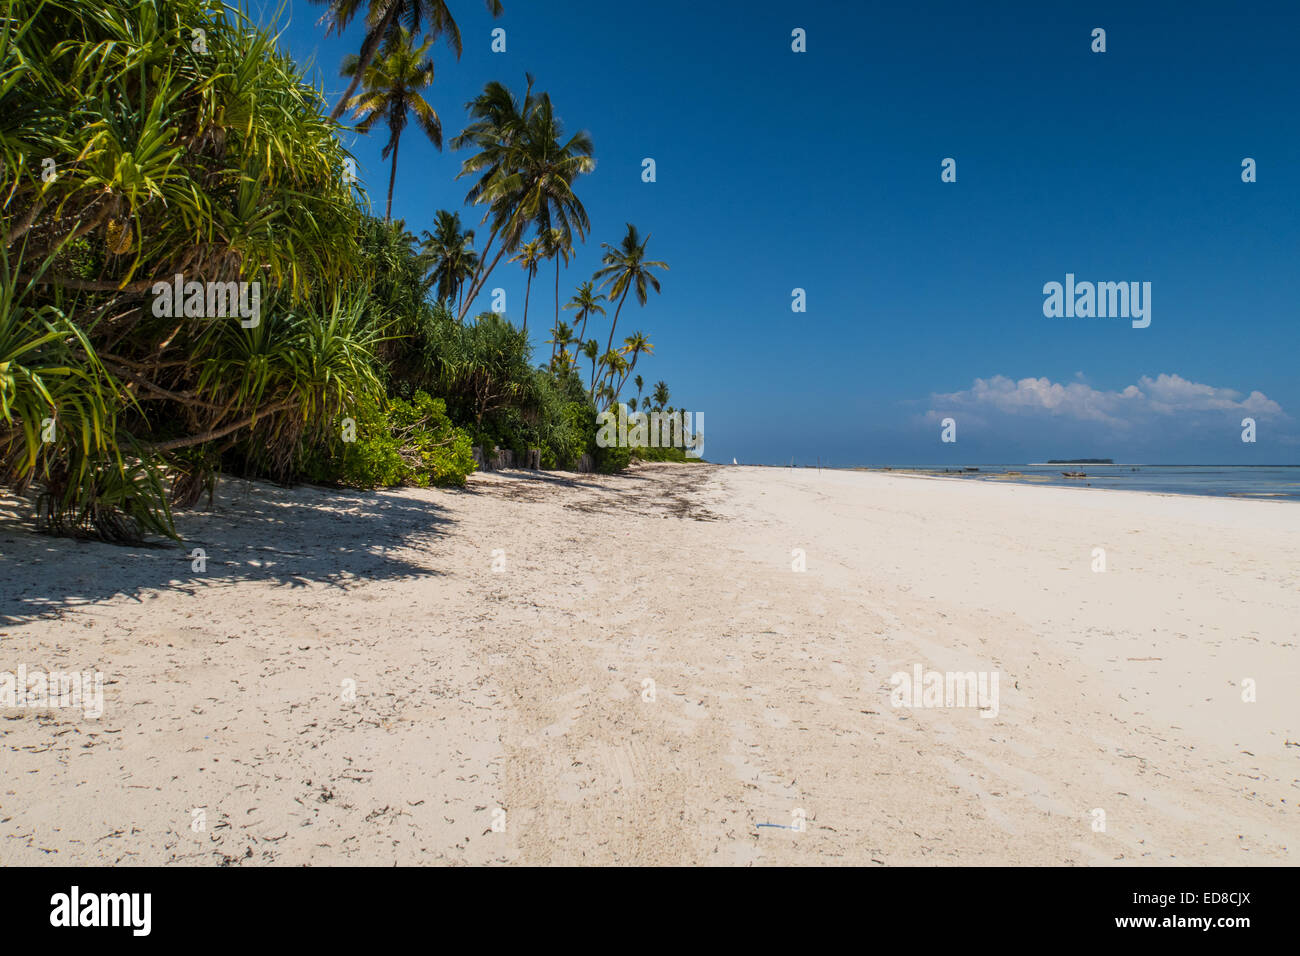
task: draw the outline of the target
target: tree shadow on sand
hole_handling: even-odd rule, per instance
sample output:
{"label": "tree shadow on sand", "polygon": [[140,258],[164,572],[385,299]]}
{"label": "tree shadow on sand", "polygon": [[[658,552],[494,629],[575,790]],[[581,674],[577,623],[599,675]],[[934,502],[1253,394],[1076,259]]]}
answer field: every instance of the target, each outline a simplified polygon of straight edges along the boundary
{"label": "tree shadow on sand", "polygon": [[511,470],[497,473],[511,480],[473,486],[475,494],[504,498],[518,502],[539,502],[555,500],[559,488],[577,492],[560,498],[564,508],[583,513],[651,517],[675,517],[703,521],[718,520],[719,516],[705,507],[699,495],[703,484],[713,473],[716,466],[699,463],[656,468],[652,471],[640,471],[635,468],[612,475],[592,476],[564,473]]}
{"label": "tree shadow on sand", "polygon": [[[602,495],[626,494],[629,487],[644,483],[648,480],[643,476],[628,472],[615,475],[594,476],[581,473],[537,471],[517,469],[504,469],[486,474],[510,480],[490,484],[468,484],[466,493],[477,496],[500,497],[513,500],[540,501],[553,498],[556,489],[579,489]],[[592,481],[592,477],[600,477],[602,481]]]}
{"label": "tree shadow on sand", "polygon": [[[420,546],[445,534],[450,521],[432,497],[443,492],[378,491],[369,492],[302,486],[290,489],[229,479],[221,484],[214,509],[177,513],[177,526],[184,544],[124,546],[40,535],[32,530],[30,501],[0,495],[0,624],[64,617],[66,611],[121,595],[139,601],[141,592],[158,590],[193,595],[202,589],[255,581],[296,588],[322,583],[341,588],[382,580],[400,580],[442,574]],[[202,549],[203,569],[198,570],[196,549]]]}

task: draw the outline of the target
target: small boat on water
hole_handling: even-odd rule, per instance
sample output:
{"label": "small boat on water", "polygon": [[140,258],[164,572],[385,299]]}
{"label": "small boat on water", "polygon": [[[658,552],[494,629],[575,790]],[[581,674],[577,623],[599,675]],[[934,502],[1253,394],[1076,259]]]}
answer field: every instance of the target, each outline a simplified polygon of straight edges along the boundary
{"label": "small boat on water", "polygon": [[1063,477],[1076,479],[1088,477],[1085,472],[1062,472]]}

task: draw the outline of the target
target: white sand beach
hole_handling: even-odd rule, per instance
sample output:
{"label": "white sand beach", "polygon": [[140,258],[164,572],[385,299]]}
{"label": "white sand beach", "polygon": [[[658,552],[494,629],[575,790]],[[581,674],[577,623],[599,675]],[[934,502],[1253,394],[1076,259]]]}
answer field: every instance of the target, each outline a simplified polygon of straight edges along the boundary
{"label": "white sand beach", "polygon": [[[466,492],[408,489],[370,494],[224,482],[214,509],[179,516],[185,548],[128,548],[35,536],[15,515],[21,503],[0,498],[0,669],[103,671],[104,714],[0,707],[0,864],[859,864],[1294,865],[1300,861],[1300,507],[1289,504],[801,469],[657,465],[610,477],[540,473],[473,475]],[[893,707],[890,676],[915,667],[999,675],[997,716],[969,707]],[[192,571],[190,548],[205,549],[206,570]],[[792,550],[806,552],[806,571],[792,571]],[[1094,548],[1105,549],[1106,572],[1094,572]],[[1243,682],[1254,680],[1256,701],[1243,702]]]}

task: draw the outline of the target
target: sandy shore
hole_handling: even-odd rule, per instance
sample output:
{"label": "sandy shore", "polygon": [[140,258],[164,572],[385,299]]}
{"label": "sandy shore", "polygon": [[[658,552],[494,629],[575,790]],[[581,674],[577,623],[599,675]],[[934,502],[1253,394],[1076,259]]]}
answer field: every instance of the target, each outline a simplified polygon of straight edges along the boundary
{"label": "sandy shore", "polygon": [[[0,707],[0,864],[680,863],[685,864],[1295,864],[1300,861],[1300,586],[1300,506],[844,472],[703,466],[645,466],[626,476],[475,475],[467,491],[407,490],[369,494],[225,483],[214,510],[181,517],[186,549],[123,548],[35,537],[10,515],[0,521],[0,670],[102,670],[105,713]],[[997,717],[970,707],[894,707],[890,675],[922,669],[998,675]],[[193,572],[189,549],[204,548],[207,569]],[[792,571],[792,550],[805,551],[806,571]],[[1105,549],[1107,571],[1094,572],[1094,548]]]}

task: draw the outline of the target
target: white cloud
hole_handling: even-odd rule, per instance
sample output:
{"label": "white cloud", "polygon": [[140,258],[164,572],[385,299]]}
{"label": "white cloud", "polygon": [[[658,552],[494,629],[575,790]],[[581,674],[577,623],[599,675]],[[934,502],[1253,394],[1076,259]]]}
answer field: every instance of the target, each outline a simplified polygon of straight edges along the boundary
{"label": "white cloud", "polygon": [[1154,378],[1143,376],[1137,383],[1116,391],[1099,390],[1081,381],[1054,383],[1045,377],[1014,380],[1001,375],[976,379],[970,389],[944,394],[932,394],[927,418],[934,420],[959,412],[967,414],[967,422],[984,423],[989,417],[1004,416],[1100,424],[1120,430],[1178,418],[1190,423],[1207,415],[1239,415],[1257,418],[1289,418],[1277,403],[1256,390],[1244,398],[1238,391],[1190,381],[1177,375],[1163,373]]}

